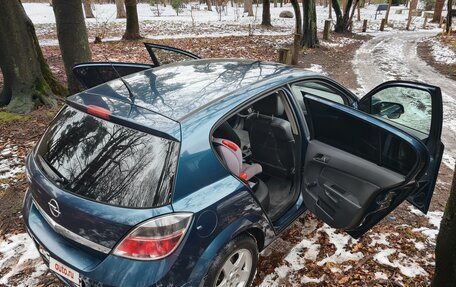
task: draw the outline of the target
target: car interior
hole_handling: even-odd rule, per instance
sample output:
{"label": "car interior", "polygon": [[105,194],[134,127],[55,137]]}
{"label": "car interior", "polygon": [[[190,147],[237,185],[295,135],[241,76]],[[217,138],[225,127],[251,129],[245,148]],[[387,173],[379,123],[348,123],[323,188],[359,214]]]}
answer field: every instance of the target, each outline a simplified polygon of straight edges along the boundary
{"label": "car interior", "polygon": [[300,155],[300,140],[296,123],[290,107],[283,91],[279,90],[270,94],[240,111],[222,123],[213,131],[212,142],[221,161],[231,173],[245,181],[250,187],[256,197],[272,221],[278,219],[296,199],[299,192],[297,184],[298,176],[296,172]]}

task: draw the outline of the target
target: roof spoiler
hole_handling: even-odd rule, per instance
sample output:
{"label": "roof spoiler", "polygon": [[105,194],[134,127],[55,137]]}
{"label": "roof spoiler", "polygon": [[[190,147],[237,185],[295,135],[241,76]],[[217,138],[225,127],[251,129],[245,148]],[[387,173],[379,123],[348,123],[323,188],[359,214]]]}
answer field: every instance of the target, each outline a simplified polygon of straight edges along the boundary
{"label": "roof spoiler", "polygon": [[83,112],[99,118],[105,120],[130,128],[157,136],[163,138],[177,142],[181,142],[181,130],[179,122],[161,114],[136,105],[132,103],[127,102],[96,94],[83,92],[72,96],[66,99],[66,104],[74,108]]}

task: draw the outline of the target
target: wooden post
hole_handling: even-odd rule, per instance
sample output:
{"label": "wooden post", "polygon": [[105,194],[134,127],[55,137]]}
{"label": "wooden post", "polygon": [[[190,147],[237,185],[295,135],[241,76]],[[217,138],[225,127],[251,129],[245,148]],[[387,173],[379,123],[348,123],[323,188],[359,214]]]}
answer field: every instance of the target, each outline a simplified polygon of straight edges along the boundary
{"label": "wooden post", "polygon": [[324,40],[328,40],[329,38],[330,29],[331,25],[331,20],[325,20],[324,26],[323,37]]}
{"label": "wooden post", "polygon": [[287,62],[287,61],[289,50],[288,48],[281,48],[280,50],[279,48],[278,55],[278,62],[281,63],[286,64]]}
{"label": "wooden post", "polygon": [[444,18],[442,15],[440,18],[439,25],[439,27],[442,27],[443,22]]}
{"label": "wooden post", "polygon": [[362,32],[366,32],[367,30],[367,28],[368,20],[366,19],[363,20]]}
{"label": "wooden post", "polygon": [[297,65],[298,63],[300,46],[301,36],[300,34],[295,33],[294,35],[293,52],[292,50],[291,64],[293,65]]}
{"label": "wooden post", "polygon": [[423,25],[423,29],[426,29],[428,18],[428,17],[426,14]]}
{"label": "wooden post", "polygon": [[353,21],[350,21],[349,23],[349,27],[348,28],[349,32],[352,32],[353,28]]}
{"label": "wooden post", "polygon": [[384,18],[381,20],[380,31],[384,31],[385,24],[386,22],[385,18]]}

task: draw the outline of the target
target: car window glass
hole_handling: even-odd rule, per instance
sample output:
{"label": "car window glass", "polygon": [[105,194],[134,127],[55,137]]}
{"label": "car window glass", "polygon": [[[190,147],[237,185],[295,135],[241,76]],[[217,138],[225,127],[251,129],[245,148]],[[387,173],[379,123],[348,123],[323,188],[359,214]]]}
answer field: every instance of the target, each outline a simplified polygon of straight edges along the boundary
{"label": "car window glass", "polygon": [[307,114],[306,108],[304,102],[304,98],[306,94],[311,95],[317,96],[341,104],[345,104],[344,98],[340,94],[337,90],[321,83],[313,81],[302,81],[304,82],[299,82],[291,84],[291,89],[292,93],[299,105],[305,116]]}
{"label": "car window glass", "polygon": [[432,101],[431,94],[426,91],[410,87],[388,87],[374,94],[371,99],[371,114],[376,116],[383,120],[401,125],[396,127],[402,126],[408,128],[418,131],[428,136],[430,130],[432,119]]}
{"label": "car window glass", "polygon": [[356,117],[341,111],[329,105],[324,104],[314,100],[309,100],[308,103],[310,111],[310,116],[312,124],[312,138],[372,162],[389,169],[405,175],[412,170],[415,163],[416,157],[412,147],[399,138],[385,131],[379,127],[370,124]]}

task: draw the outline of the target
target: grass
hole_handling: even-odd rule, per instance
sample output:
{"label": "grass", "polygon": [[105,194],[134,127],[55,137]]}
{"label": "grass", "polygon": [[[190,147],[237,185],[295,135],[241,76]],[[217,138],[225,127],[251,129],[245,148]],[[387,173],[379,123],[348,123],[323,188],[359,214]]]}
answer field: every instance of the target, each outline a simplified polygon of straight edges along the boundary
{"label": "grass", "polygon": [[12,113],[4,111],[0,111],[0,123],[7,123],[15,121],[26,121],[30,119],[30,116],[21,115],[21,114]]}

